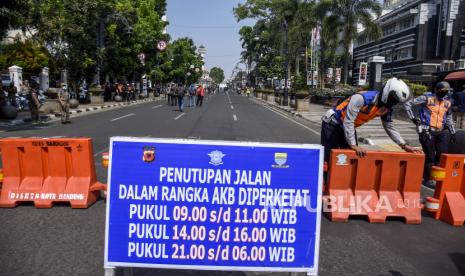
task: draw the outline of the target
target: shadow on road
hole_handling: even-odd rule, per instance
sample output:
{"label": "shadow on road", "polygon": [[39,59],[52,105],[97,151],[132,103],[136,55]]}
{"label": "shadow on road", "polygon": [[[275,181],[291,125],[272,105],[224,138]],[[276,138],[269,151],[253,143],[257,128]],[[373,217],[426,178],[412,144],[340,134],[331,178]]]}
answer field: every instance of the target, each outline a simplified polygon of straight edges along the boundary
{"label": "shadow on road", "polygon": [[460,275],[465,275],[465,254],[463,253],[452,253],[448,255],[452,261],[455,265]]}

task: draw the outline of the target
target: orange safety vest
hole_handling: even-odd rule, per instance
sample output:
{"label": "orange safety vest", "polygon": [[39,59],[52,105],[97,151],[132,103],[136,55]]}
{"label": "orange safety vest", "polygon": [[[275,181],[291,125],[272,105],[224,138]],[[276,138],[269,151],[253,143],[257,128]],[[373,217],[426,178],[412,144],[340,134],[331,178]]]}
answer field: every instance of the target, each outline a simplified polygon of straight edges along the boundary
{"label": "orange safety vest", "polygon": [[[356,93],[363,96],[364,102],[364,106],[360,110],[354,122],[355,127],[358,127],[375,118],[386,114],[391,110],[385,107],[378,107],[374,101],[378,92],[376,91],[367,91],[363,92]],[[347,108],[350,101],[351,97],[349,97],[343,102],[334,108],[335,114],[335,118],[342,124],[346,118]]]}
{"label": "orange safety vest", "polygon": [[433,94],[428,93],[424,95],[428,98],[425,105],[420,108],[420,119],[422,124],[434,128],[439,129],[443,129],[446,121],[447,114],[452,105],[450,101],[446,99],[440,100]]}

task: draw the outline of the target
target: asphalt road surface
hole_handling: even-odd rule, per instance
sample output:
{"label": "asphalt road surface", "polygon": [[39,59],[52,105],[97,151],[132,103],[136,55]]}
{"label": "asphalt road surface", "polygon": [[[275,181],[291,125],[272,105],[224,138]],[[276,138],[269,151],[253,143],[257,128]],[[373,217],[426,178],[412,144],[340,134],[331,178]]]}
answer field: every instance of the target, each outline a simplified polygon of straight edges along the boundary
{"label": "asphalt road surface", "polygon": [[[108,150],[109,136],[147,136],[163,138],[182,138],[220,140],[298,143],[319,143],[319,130],[317,126],[272,110],[237,94],[220,94],[209,97],[201,108],[187,108],[184,114],[163,102],[154,102],[102,112],[98,112],[75,118],[70,126],[52,123],[35,126],[29,125],[3,130],[0,137],[48,137],[57,136],[93,138],[99,180],[105,183],[107,170],[100,165],[100,153]],[[408,225],[399,220],[391,220],[384,224],[370,224],[363,218],[352,219],[347,223],[332,223],[322,215],[319,275],[465,275],[465,227],[453,227],[424,215],[422,225]],[[103,275],[105,207],[105,202],[101,200],[88,209],[74,210],[67,205],[57,205],[50,209],[35,209],[32,204],[23,204],[13,209],[0,209],[0,275]],[[241,275],[244,273],[133,269],[117,270],[118,275]]]}

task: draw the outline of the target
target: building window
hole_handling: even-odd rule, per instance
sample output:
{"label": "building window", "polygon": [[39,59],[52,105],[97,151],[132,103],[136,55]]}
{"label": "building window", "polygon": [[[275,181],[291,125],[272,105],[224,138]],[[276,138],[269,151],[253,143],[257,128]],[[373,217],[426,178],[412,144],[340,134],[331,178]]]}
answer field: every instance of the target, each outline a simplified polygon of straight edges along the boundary
{"label": "building window", "polygon": [[460,57],[461,59],[465,58],[465,45],[461,45]]}
{"label": "building window", "polygon": [[398,60],[409,58],[413,57],[412,56],[412,47],[408,47],[408,48],[401,49],[396,51],[395,59]]}
{"label": "building window", "polygon": [[402,21],[399,23],[400,27],[400,30],[406,29],[414,26],[414,17],[412,17],[407,19],[406,19]]}
{"label": "building window", "polygon": [[383,35],[386,36],[391,34],[395,32],[396,30],[396,25],[394,24],[392,24],[383,28]]}

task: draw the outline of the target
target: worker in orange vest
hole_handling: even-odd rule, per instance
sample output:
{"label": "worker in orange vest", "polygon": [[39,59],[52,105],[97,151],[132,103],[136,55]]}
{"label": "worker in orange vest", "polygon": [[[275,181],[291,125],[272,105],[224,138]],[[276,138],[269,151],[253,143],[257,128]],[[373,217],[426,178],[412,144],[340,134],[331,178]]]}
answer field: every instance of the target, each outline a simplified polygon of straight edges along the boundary
{"label": "worker in orange vest", "polygon": [[[448,96],[450,89],[450,84],[444,81],[436,84],[434,93],[426,93],[406,103],[405,105],[408,116],[417,127],[417,131],[419,134],[419,139],[425,154],[424,181],[427,186],[435,186],[435,181],[430,181],[430,172],[433,165],[439,165],[440,157],[442,153],[447,153],[449,143],[455,143],[455,129],[452,114],[452,103]],[[416,117],[412,109],[414,105],[419,107],[419,118]],[[447,138],[450,132],[450,139]]]}
{"label": "worker in orange vest", "polygon": [[403,81],[396,78],[392,78],[387,81],[382,91],[363,91],[356,93],[334,108],[329,110],[322,118],[321,142],[325,150],[325,161],[329,161],[330,153],[332,149],[353,149],[359,157],[364,157],[367,151],[358,145],[355,129],[360,126],[377,117],[380,117],[384,128],[390,138],[403,149],[408,152],[420,152],[419,150],[408,145],[395,128],[392,119],[393,108],[396,104],[406,102],[410,96],[410,91],[407,85]]}

